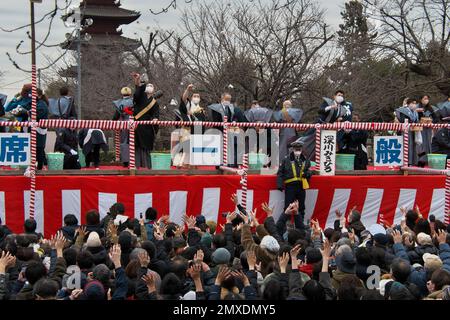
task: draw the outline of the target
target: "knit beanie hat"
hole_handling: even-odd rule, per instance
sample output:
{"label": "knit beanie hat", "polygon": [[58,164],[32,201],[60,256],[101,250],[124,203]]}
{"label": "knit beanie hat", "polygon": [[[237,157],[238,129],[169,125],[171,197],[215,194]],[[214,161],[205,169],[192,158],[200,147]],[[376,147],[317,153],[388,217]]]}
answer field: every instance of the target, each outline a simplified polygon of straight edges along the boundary
{"label": "knit beanie hat", "polygon": [[225,248],[219,248],[215,250],[212,255],[212,260],[216,265],[221,264],[228,264],[230,260],[231,256],[230,252]]}
{"label": "knit beanie hat", "polygon": [[279,243],[278,242],[273,236],[267,235],[266,236],[265,235],[261,241],[260,246],[260,247],[269,251],[273,253],[277,253],[279,251],[280,247]]}
{"label": "knit beanie hat", "polygon": [[432,241],[431,236],[425,233],[422,232],[417,235],[417,241],[419,245],[431,245],[432,243]]}
{"label": "knit beanie hat", "polygon": [[348,251],[344,251],[336,256],[336,262],[337,268],[341,271],[345,273],[355,273],[356,261],[355,257],[353,253]]}
{"label": "knit beanie hat", "polygon": [[98,233],[96,232],[90,232],[87,241],[87,247],[98,247],[102,246],[102,244]]}

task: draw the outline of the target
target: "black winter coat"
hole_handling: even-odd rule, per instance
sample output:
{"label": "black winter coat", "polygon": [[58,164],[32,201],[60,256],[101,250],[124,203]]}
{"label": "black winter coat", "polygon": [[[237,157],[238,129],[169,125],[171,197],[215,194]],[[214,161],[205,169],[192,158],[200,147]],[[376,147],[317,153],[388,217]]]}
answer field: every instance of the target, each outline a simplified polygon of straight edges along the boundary
{"label": "black winter coat", "polygon": [[299,177],[302,166],[305,165],[304,170],[303,177],[309,180],[312,174],[310,170],[309,170],[311,165],[309,160],[307,160],[303,154],[300,156],[300,160],[298,161],[295,160],[294,152],[291,152],[290,155],[283,159],[279,167],[277,175],[277,187],[280,189],[284,188],[284,181],[293,178],[294,176],[292,168],[292,163],[294,163],[296,169],[297,177]]}
{"label": "black winter coat", "polygon": [[[158,132],[158,126],[140,125],[135,130],[136,134],[136,138],[135,143],[136,147],[149,150],[153,149],[155,139]],[[137,86],[134,96],[134,116],[136,116],[152,102],[153,98],[148,98],[145,92],[146,85],[144,84],[140,86]],[[147,112],[143,116],[135,120],[141,121],[152,120],[155,118],[159,118],[160,107],[157,101],[152,108]]]}
{"label": "black winter coat", "polygon": [[423,254],[428,253],[436,255],[440,256],[439,255],[439,250],[433,245],[419,245],[412,250],[407,252],[408,256],[410,260],[411,264],[420,263],[418,264],[423,264],[424,262],[422,258]]}

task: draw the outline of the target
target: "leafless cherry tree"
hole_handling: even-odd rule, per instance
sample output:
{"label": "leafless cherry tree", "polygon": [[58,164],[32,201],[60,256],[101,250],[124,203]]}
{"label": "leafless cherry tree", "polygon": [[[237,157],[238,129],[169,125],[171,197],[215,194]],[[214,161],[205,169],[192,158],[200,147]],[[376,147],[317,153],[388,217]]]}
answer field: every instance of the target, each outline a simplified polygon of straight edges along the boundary
{"label": "leafless cherry tree", "polygon": [[[416,83],[417,87],[433,84],[445,95],[450,94],[450,54],[449,50],[450,32],[450,0],[363,0],[368,14],[377,22],[379,35],[377,45],[384,53],[394,55],[401,62],[405,62],[408,69],[414,77],[420,77],[422,83]],[[405,72],[405,83],[411,80],[411,74]]]}

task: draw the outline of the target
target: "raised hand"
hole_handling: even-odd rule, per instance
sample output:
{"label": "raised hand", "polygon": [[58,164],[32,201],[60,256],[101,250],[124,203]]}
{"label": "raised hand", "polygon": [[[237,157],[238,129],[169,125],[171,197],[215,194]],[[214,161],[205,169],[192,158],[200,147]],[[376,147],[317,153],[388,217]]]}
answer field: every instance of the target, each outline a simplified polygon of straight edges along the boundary
{"label": "raised hand", "polygon": [[115,267],[117,269],[121,267],[121,248],[119,244],[115,244],[111,249],[109,255],[109,256]]}
{"label": "raised hand", "polygon": [[194,256],[194,261],[200,263],[202,263],[204,258],[204,254],[203,250],[199,249]]}
{"label": "raised hand", "polygon": [[231,195],[231,201],[237,206],[239,203],[239,201],[236,193],[235,193]]}
{"label": "raised hand", "polygon": [[394,243],[402,243],[402,234],[397,230],[393,230],[392,232],[393,240],[394,238]]}
{"label": "raised hand", "polygon": [[138,259],[142,268],[147,268],[150,262],[150,258],[147,252],[148,251],[143,251],[138,253]]}
{"label": "raised hand", "polygon": [[274,208],[270,208],[268,204],[265,202],[266,203],[262,203],[261,207],[264,212],[266,212],[267,216],[268,217],[269,217],[273,216],[273,212]]}
{"label": "raised hand", "polygon": [[247,276],[241,271],[233,271],[231,274],[236,278],[240,280],[244,285],[244,287],[250,286],[250,282]]}
{"label": "raised hand", "polygon": [[154,292],[156,291],[155,278],[154,274],[153,273],[150,273],[143,275],[141,278],[145,283],[147,287],[149,293]]}
{"label": "raised hand", "polygon": [[154,231],[153,229],[154,238],[159,241],[164,240],[165,229],[161,228],[158,225],[154,225]]}
{"label": "raised hand", "polygon": [[112,237],[117,236],[118,232],[118,226],[117,226],[113,223],[115,222],[111,220],[108,225],[108,232]]}
{"label": "raised hand", "polygon": [[224,266],[220,267],[220,268],[216,278],[215,283],[216,285],[221,286],[222,283],[231,273],[228,267],[227,266]]}
{"label": "raised hand", "polygon": [[183,216],[183,221],[188,227],[188,229],[192,229],[195,228],[196,221],[194,217],[191,216],[187,216],[186,214],[184,215]]}
{"label": "raised hand", "polygon": [[83,238],[84,239],[87,233],[87,231],[86,226],[79,226],[81,227],[77,228],[76,232],[78,235],[79,236]]}
{"label": "raised hand", "polygon": [[69,297],[70,300],[76,300],[80,297],[83,292],[83,289],[74,289],[73,291],[72,289],[71,295]]}
{"label": "raised hand", "polygon": [[226,223],[232,223],[233,220],[237,217],[237,213],[234,211],[232,212],[228,212],[227,216],[226,217]]}
{"label": "raised hand", "polygon": [[170,223],[170,216],[168,215],[164,215],[162,216],[157,220],[157,224],[160,225],[162,223],[166,224]]}
{"label": "raised hand", "polygon": [[290,255],[291,259],[292,269],[294,270],[298,269],[298,267],[300,264],[300,262],[298,258],[298,255],[301,249],[301,245],[297,245],[290,250]]}
{"label": "raised hand", "polygon": [[280,272],[282,273],[286,273],[287,266],[289,261],[289,253],[287,252],[285,252],[282,254],[283,255],[278,257],[278,261],[280,268]]}
{"label": "raised hand", "polygon": [[66,240],[62,232],[58,232],[56,235],[55,240],[55,248],[57,252],[57,257],[63,257],[63,250],[65,246]]}
{"label": "raised hand", "polygon": [[244,214],[240,212],[237,214],[241,217],[245,224],[248,224],[249,223],[249,219],[248,215]]}
{"label": "raised hand", "polygon": [[249,214],[251,218],[251,225],[255,227],[257,227],[259,224],[259,222],[256,217],[257,209],[256,207],[255,209],[249,212]]}
{"label": "raised hand", "polygon": [[312,238],[315,239],[319,239],[321,236],[322,229],[320,227],[319,222],[316,218],[316,220],[311,220],[312,232]]}
{"label": "raised hand", "polygon": [[419,218],[423,218],[423,217],[420,210],[418,203],[415,208],[417,213],[418,213]]}
{"label": "raised hand", "polygon": [[255,251],[251,250],[247,251],[246,252],[246,257],[249,268],[249,270],[255,270],[257,260],[256,256]]}
{"label": "raised hand", "polygon": [[0,273],[5,273],[8,268],[16,264],[16,258],[6,251],[3,251],[0,257]]}
{"label": "raised hand", "polygon": [[447,233],[443,230],[438,230],[438,234],[437,237],[439,244],[444,244],[446,243]]}
{"label": "raised hand", "polygon": [[[175,232],[175,237],[182,237],[182,236],[184,232],[184,227],[180,226],[177,226]],[[166,227],[162,228],[164,229],[164,233],[165,233]]]}
{"label": "raised hand", "polygon": [[323,248],[320,250],[322,255],[322,258],[328,260],[330,256],[331,252],[331,245],[328,239],[325,238],[323,245]]}
{"label": "raised hand", "polygon": [[200,280],[200,273],[202,270],[202,264],[197,263],[193,263],[191,267],[189,267],[188,271],[187,271],[189,275],[194,281],[199,280]]}

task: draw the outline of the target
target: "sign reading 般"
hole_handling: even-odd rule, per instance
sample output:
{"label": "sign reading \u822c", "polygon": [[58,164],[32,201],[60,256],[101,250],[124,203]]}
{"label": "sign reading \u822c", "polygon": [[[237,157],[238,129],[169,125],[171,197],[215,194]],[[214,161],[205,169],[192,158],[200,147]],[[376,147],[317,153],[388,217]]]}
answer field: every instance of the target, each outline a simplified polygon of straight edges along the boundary
{"label": "sign reading \u822c", "polygon": [[0,165],[30,165],[30,137],[28,133],[0,133]]}
{"label": "sign reading \u822c", "polygon": [[321,139],[320,162],[320,175],[326,175],[330,176],[335,175],[336,159],[336,147],[337,149],[336,140],[336,131],[332,130],[321,130]]}
{"label": "sign reading \u822c", "polygon": [[374,136],[374,166],[403,166],[403,136]]}

